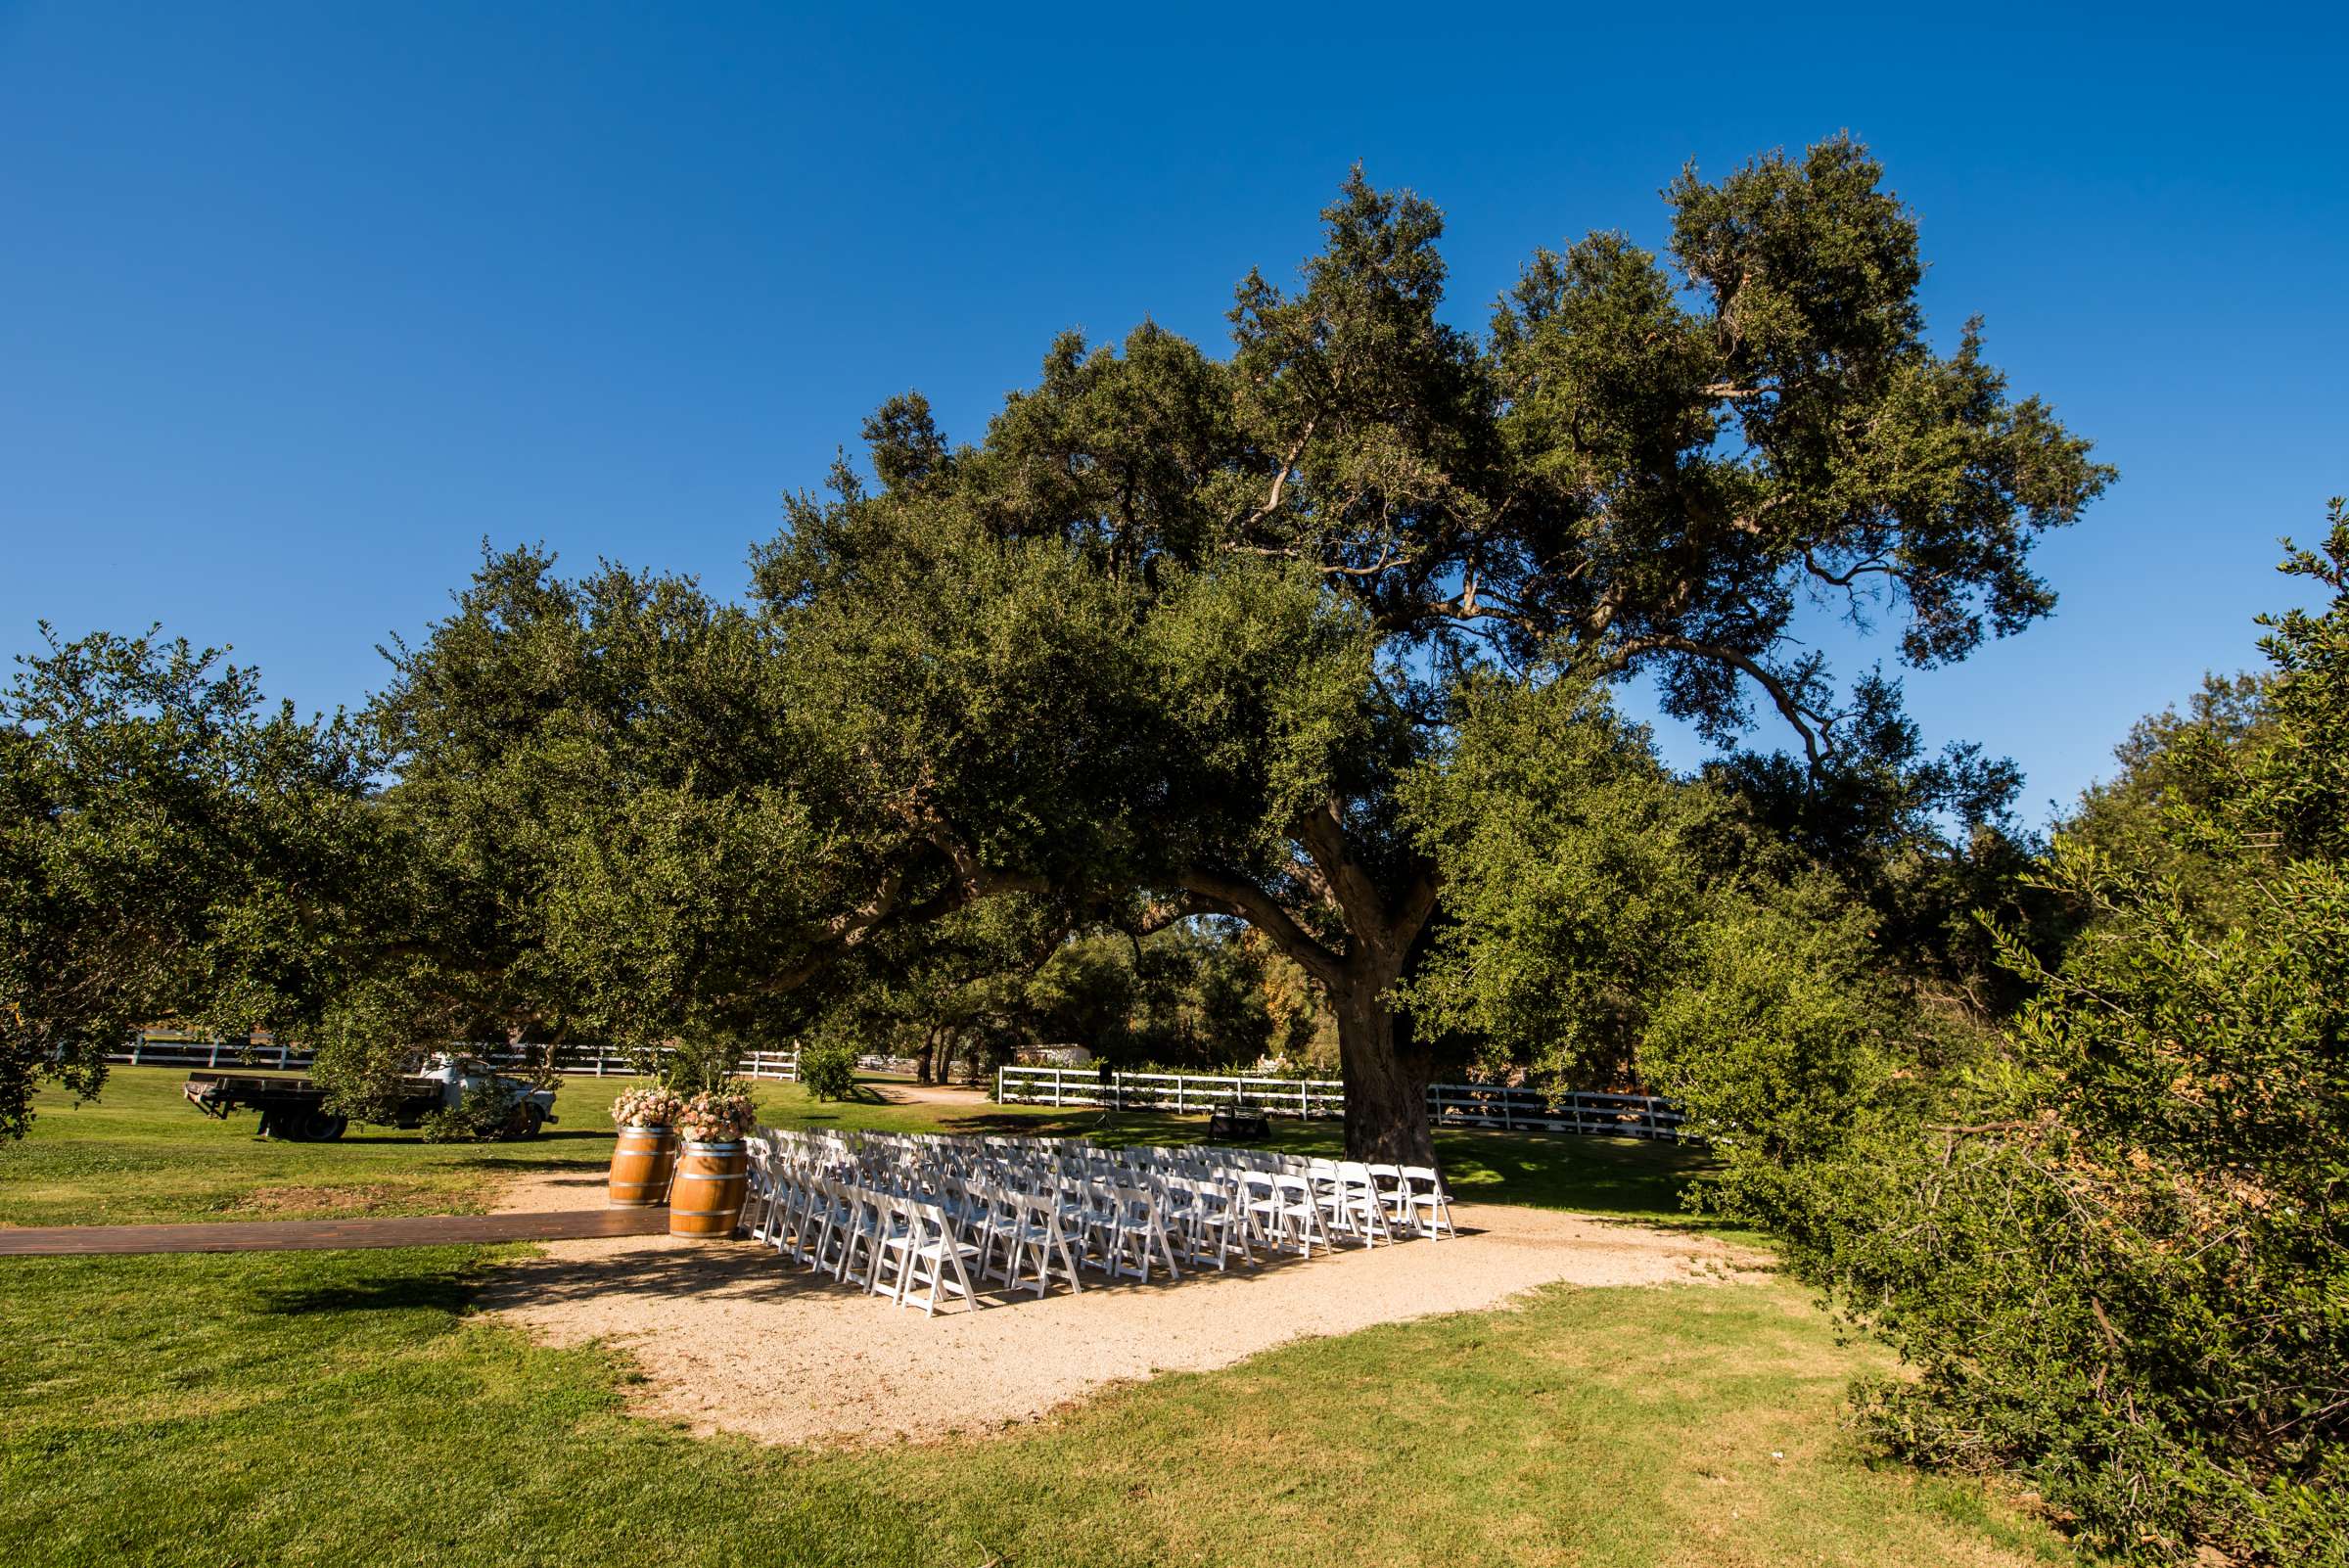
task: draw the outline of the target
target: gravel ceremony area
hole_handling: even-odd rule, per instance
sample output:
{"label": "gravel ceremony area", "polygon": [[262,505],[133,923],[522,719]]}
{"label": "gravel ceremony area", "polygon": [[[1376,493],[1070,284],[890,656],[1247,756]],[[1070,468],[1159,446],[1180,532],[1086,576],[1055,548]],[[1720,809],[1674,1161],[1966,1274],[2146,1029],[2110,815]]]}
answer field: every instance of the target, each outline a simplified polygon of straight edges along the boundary
{"label": "gravel ceremony area", "polygon": [[[1036,1416],[1112,1382],[1222,1367],[1296,1337],[1341,1333],[1427,1314],[1491,1308],[1534,1287],[1701,1284],[1753,1276],[1769,1264],[1766,1254],[1699,1235],[1514,1206],[1456,1205],[1459,1235],[1436,1243],[1268,1259],[1258,1268],[1150,1282],[1088,1283],[1082,1294],[1018,1298],[1008,1310],[957,1311],[931,1320],[780,1260],[768,1247],[747,1240],[714,1246],[648,1236],[553,1243],[492,1275],[481,1308],[561,1346],[602,1339],[626,1348],[646,1377],[634,1396],[643,1411],[775,1443],[873,1441],[985,1431]],[[501,1199],[501,1209],[542,1211],[603,1203],[603,1181],[574,1175],[537,1175],[518,1180]]]}

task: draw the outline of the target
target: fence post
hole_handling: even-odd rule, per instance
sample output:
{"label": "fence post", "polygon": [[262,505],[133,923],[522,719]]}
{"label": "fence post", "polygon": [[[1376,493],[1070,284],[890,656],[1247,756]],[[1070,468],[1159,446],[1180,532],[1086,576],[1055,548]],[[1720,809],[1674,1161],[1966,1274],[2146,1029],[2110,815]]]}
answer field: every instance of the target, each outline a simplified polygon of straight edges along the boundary
{"label": "fence post", "polygon": [[1060,1108],[1062,1104],[1062,1095],[1061,1069],[1056,1067],[1051,1069],[1052,1077],[1053,1104],[1055,1108]]}
{"label": "fence post", "polygon": [[288,1066],[288,1046],[281,1041],[277,1046],[278,1067],[282,1072]]}

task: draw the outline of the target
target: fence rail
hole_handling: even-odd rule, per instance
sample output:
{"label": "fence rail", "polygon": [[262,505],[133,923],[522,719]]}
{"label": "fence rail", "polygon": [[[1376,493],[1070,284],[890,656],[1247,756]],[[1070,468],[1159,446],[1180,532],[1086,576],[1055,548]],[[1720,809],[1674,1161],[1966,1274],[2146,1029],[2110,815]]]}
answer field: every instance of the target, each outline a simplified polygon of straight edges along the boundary
{"label": "fence rail", "polygon": [[[1236,1109],[1308,1119],[1342,1115],[1344,1100],[1342,1081],[1112,1072],[1105,1081],[1097,1071],[1045,1067],[1005,1067],[997,1070],[995,1098],[998,1102],[1132,1109],[1164,1109],[1185,1114]],[[1486,1084],[1430,1084],[1426,1096],[1433,1125],[1679,1140],[1683,1119],[1674,1102],[1655,1096],[1577,1092],[1552,1096],[1532,1088]]]}
{"label": "fence rail", "polygon": [[[281,1043],[252,1044],[235,1040],[214,1040],[169,1031],[146,1031],[107,1057],[110,1062],[137,1065],[202,1068],[244,1067],[286,1071],[306,1070],[313,1062],[312,1052]],[[639,1073],[637,1057],[595,1044],[555,1046],[553,1070],[563,1076],[628,1077]],[[735,1071],[742,1077],[768,1082],[797,1082],[799,1051],[795,1048],[746,1053],[737,1059]],[[535,1069],[545,1061],[546,1046],[470,1043],[458,1048],[502,1069]]]}
{"label": "fence rail", "polygon": [[[997,1070],[994,1096],[998,1102],[1172,1111],[1177,1114],[1207,1114],[1219,1109],[1244,1109],[1269,1115],[1314,1119],[1343,1115],[1343,1082],[1241,1076],[1112,1072],[1105,1083],[1096,1069],[1006,1066]],[[1438,1084],[1426,1090],[1430,1121],[1438,1127],[1467,1127],[1679,1140],[1683,1118],[1674,1102],[1660,1097],[1582,1092],[1551,1096],[1535,1089],[1493,1084]],[[147,1031],[107,1059],[131,1065],[302,1070],[311,1066],[312,1054],[296,1046],[214,1040],[164,1031]],[[565,1076],[628,1077],[639,1072],[636,1057],[592,1044],[556,1046],[554,1071]],[[738,1075],[762,1082],[798,1082],[799,1050],[746,1052],[735,1064]],[[545,1047],[480,1043],[462,1048],[502,1069],[534,1068],[543,1063]],[[861,1070],[911,1070],[911,1059],[859,1057]]]}

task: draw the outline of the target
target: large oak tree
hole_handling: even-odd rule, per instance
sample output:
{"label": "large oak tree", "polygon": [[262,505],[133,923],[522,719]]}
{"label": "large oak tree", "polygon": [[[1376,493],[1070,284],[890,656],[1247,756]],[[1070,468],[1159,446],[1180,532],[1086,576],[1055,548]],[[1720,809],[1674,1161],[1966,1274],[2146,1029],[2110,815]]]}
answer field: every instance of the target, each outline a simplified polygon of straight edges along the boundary
{"label": "large oak tree", "polygon": [[1672,242],[1662,257],[1610,233],[1534,256],[1479,336],[1445,322],[1437,208],[1354,176],[1326,214],[1326,243],[1289,289],[1252,273],[1237,290],[1228,358],[1146,324],[1114,349],[1063,336],[975,446],[951,447],[918,394],[893,399],[865,426],[877,489],[841,467],[826,497],[795,497],[785,532],[757,559],[759,593],[781,642],[794,712],[818,723],[845,788],[893,826],[866,920],[889,922],[918,891],[933,908],[1005,891],[1047,894],[1140,928],[1203,912],[1249,921],[1325,988],[1339,1024],[1351,1153],[1424,1163],[1427,1052],[1393,1000],[1444,901],[1437,864],[1405,831],[1397,797],[1413,771],[1444,767],[1454,694],[1471,669],[1538,682],[1568,667],[1603,677],[1653,676],[1667,711],[1730,746],[1767,712],[1819,766],[1883,729],[1878,682],[1865,723],[1796,629],[1806,607],[1896,627],[1899,658],[1918,669],[1951,661],[2050,612],[2054,595],[2028,566],[2037,534],[2073,520],[2111,476],[2038,399],[2012,399],[1970,321],[1947,353],[1926,340],[1916,224],[1862,146],[1837,138],[1797,157],[1766,156],[1714,184],[1686,171],[1670,188]]}

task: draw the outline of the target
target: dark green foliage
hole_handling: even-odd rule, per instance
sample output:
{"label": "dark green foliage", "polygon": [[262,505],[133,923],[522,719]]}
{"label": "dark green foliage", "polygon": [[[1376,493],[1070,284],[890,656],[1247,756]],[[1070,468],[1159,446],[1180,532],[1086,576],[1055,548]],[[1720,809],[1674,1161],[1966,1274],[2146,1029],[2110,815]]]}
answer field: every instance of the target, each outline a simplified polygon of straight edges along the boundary
{"label": "dark green foliage", "polygon": [[1078,922],[1043,900],[1013,894],[975,905],[927,926],[885,935],[831,976],[838,1023],[872,1049],[914,1056],[919,1071],[944,1079],[956,1060],[983,1074],[1032,1046],[1078,1044],[1116,1063],[1227,1067],[1254,1063],[1295,1025],[1287,1010],[1276,1023],[1268,979],[1276,956],[1231,922],[1182,921],[1143,936]]}
{"label": "dark green foliage", "polygon": [[1739,752],[1705,766],[1703,777],[1734,799],[1748,860],[1785,880],[1823,870],[1870,914],[1867,937],[1886,960],[1918,986],[1959,998],[1982,1016],[2002,1015],[2021,1000],[2023,990],[2002,967],[1977,916],[1986,909],[2047,950],[2059,944],[2065,923],[2054,899],[2024,885],[2021,877],[2042,846],[2017,828],[2009,809],[2022,782],[2015,765],[1969,743],[1951,743],[1937,755],[1926,753],[1918,726],[1902,712],[1899,684],[1874,671],[1857,682],[1843,748],[1811,761],[1780,753]]}
{"label": "dark green foliage", "polygon": [[[1396,1009],[1430,943],[1452,874],[1479,903],[1471,927],[1507,903],[1459,801],[1407,803],[1481,685],[1656,676],[1669,710],[1727,743],[1767,704],[1819,771],[1852,766],[1902,735],[1889,683],[1866,679],[1850,697],[1788,631],[1805,601],[1898,624],[1902,660],[1928,667],[2026,625],[2054,602],[2028,563],[2038,535],[2074,520],[2111,477],[2035,399],[2011,400],[1971,324],[1948,356],[1926,339],[1914,223],[1864,148],[1842,137],[1673,188],[1669,259],[1603,233],[1532,260],[1482,335],[1447,323],[1439,209],[1354,172],[1324,214],[1323,244],[1286,288],[1252,270],[1236,292],[1227,358],[1146,324],[1112,347],[1062,335],[974,445],[952,447],[918,392],[892,398],[863,427],[877,489],[841,462],[826,497],[793,496],[782,535],[754,556],[756,607],[718,604],[690,581],[605,567],[565,580],[540,550],[494,554],[422,645],[392,650],[392,680],[370,711],[388,785],[365,812],[363,870],[303,952],[321,1071],[349,1110],[379,1102],[415,1042],[458,1038],[686,1045],[697,1061],[795,1035],[817,1014],[939,1020],[992,1053],[1027,1028],[1005,976],[880,961],[898,933],[1014,896],[1044,930],[1156,933],[1201,918],[1243,922],[1321,993],[1347,1083],[1347,1144],[1359,1157],[1430,1161],[1420,1089],[1469,1008],[1529,1041],[1540,1008],[1520,975],[1494,988],[1431,973],[1427,1026]],[[1681,890],[1665,875],[1643,906],[1606,915],[1591,895],[1543,941],[1575,945],[1579,1056],[1623,1034],[1640,978],[1601,976],[1596,955],[1664,935]],[[1144,961],[1128,1022],[1169,1053],[1245,1050],[1260,1029],[1241,969],[1197,948],[1177,1007],[1153,1004]],[[1628,763],[1609,810],[1662,820],[1682,806]],[[1622,890],[1655,867],[1615,861],[1585,826],[1582,865]],[[1932,787],[1995,794],[1995,768]]]}
{"label": "dark green foliage", "polygon": [[45,1077],[91,1096],[104,1081],[103,1053],[119,1047],[134,1028],[175,1018],[241,1037],[252,1027],[299,1027],[314,1019],[324,994],[339,982],[332,947],[361,891],[376,838],[360,806],[371,761],[345,718],[306,721],[263,704],[253,672],[155,633],[129,639],[100,633],[25,659],[0,700],[0,1137],[22,1135],[30,1116],[29,1095]]}
{"label": "dark green foliage", "polygon": [[1405,807],[1447,879],[1447,910],[1405,998],[1418,1015],[1472,1045],[1480,1069],[1498,1077],[1522,1070],[1558,1088],[1635,1086],[1675,1097],[1721,1162],[1713,1198],[1755,1216],[1775,1217],[1774,1189],[1786,1166],[1839,1149],[1855,1113],[1876,1102],[1902,1070],[1942,1054],[1876,935],[1873,914],[1800,847],[1755,833],[1749,802],[1709,781],[1675,780],[1657,763],[1648,735],[1615,715],[1599,689],[1566,678],[1532,690],[1499,680],[1467,684],[1447,754],[1408,781]]}
{"label": "dark green foliage", "polygon": [[457,1110],[475,1136],[486,1138],[508,1135],[520,1130],[520,1103],[526,1090],[524,1086],[499,1076],[477,1083],[465,1090]]}
{"label": "dark green foliage", "polygon": [[1521,1067],[1563,1088],[1604,1087],[1638,1081],[1637,1047],[1655,999],[1693,959],[1697,932],[1717,899],[1728,803],[1717,792],[1676,780],[1657,762],[1648,734],[1616,716],[1602,689],[1569,677],[1539,688],[1484,677],[1462,686],[1449,749],[1406,781],[1403,794],[1407,819],[1445,877],[1445,910],[1405,994],[1413,1015],[1467,1046],[1480,1070],[1499,1076]]}
{"label": "dark green foliage", "polygon": [[858,1050],[853,1039],[838,1036],[825,1036],[804,1042],[799,1056],[799,1081],[812,1097],[820,1101],[835,1101],[847,1098],[854,1086]]}
{"label": "dark green foliage", "polygon": [[2137,747],[2132,775],[2159,793],[2121,832],[2116,794],[2091,798],[2082,834],[2061,833],[2039,880],[2088,917],[2056,969],[2008,936],[2006,959],[2037,988],[2001,1061],[1966,1076],[1934,1117],[1876,1116],[1843,1156],[1793,1175],[1781,1219],[1799,1263],[1920,1368],[1922,1380],[1870,1391],[1869,1426],[1899,1452],[1932,1462],[2017,1468],[2097,1546],[2151,1561],[2194,1554],[2281,1565],[2349,1563],[2349,853],[2339,823],[2349,789],[2349,525],[2336,501],[2326,550],[2295,553],[2285,568],[2331,589],[2327,609],[2271,619],[2264,718],[2225,702]]}
{"label": "dark green foliage", "polygon": [[1773,1189],[1788,1166],[1843,1148],[1854,1115],[1878,1101],[1893,1082],[1939,1051],[1866,935],[1865,914],[1840,904],[1836,889],[1823,881],[1766,899],[1724,898],[1691,932],[1691,959],[1655,1001],[1639,1056],[1652,1088],[1680,1099],[1691,1130],[1720,1153],[1726,1169],[1713,1189],[1714,1201],[1764,1220],[1775,1219]]}
{"label": "dark green foliage", "polygon": [[363,930],[345,950],[348,979],[321,1023],[319,1071],[346,1105],[381,1097],[417,1042],[451,1039],[590,1040],[629,1049],[688,1093],[722,1084],[739,1049],[788,1040],[798,1016],[775,1001],[858,929],[849,910],[870,890],[880,831],[826,782],[829,761],[785,703],[772,636],[749,614],[716,604],[690,581],[603,567],[576,581],[559,576],[540,551],[489,556],[454,610],[421,644],[392,649],[393,678],[368,714],[395,777],[372,812],[392,844]]}
{"label": "dark green foliage", "polygon": [[482,1134],[472,1119],[458,1108],[441,1107],[427,1114],[419,1124],[419,1134],[425,1142],[439,1144],[471,1141]]}
{"label": "dark green foliage", "polygon": [[[2036,400],[2011,401],[1970,326],[1956,355],[1937,355],[1924,338],[1914,225],[1862,147],[1837,138],[1794,161],[1773,155],[1708,185],[1689,173],[1675,185],[1673,266],[1607,234],[1534,260],[1482,338],[1443,322],[1442,214],[1425,200],[1352,177],[1326,213],[1325,243],[1287,290],[1252,271],[1236,297],[1226,361],[1148,325],[1112,349],[1063,336],[975,446],[950,449],[916,397],[894,398],[866,427],[879,491],[842,469],[829,499],[795,498],[787,531],[757,562],[760,594],[788,649],[796,703],[824,714],[859,798],[889,802],[915,833],[901,874],[962,896],[1045,895],[1091,922],[1149,929],[1203,914],[1249,922],[1327,996],[1348,1084],[1349,1143],[1358,1153],[1425,1160],[1416,1098],[1441,1043],[1394,1009],[1451,884],[1437,850],[1471,867],[1467,811],[1427,802],[1440,826],[1405,825],[1405,784],[1438,759],[1469,679],[1541,683],[1567,666],[1596,679],[1654,672],[1671,710],[1726,742],[1748,727],[1757,692],[1823,768],[1897,731],[1885,681],[1841,702],[1823,665],[1785,635],[1807,596],[1865,621],[1898,616],[1905,661],[1934,665],[2045,614],[2053,597],[2027,566],[2036,534],[2073,520],[2110,478]],[[1438,1021],[1473,1004],[1455,981],[1433,976],[1417,990]]]}

